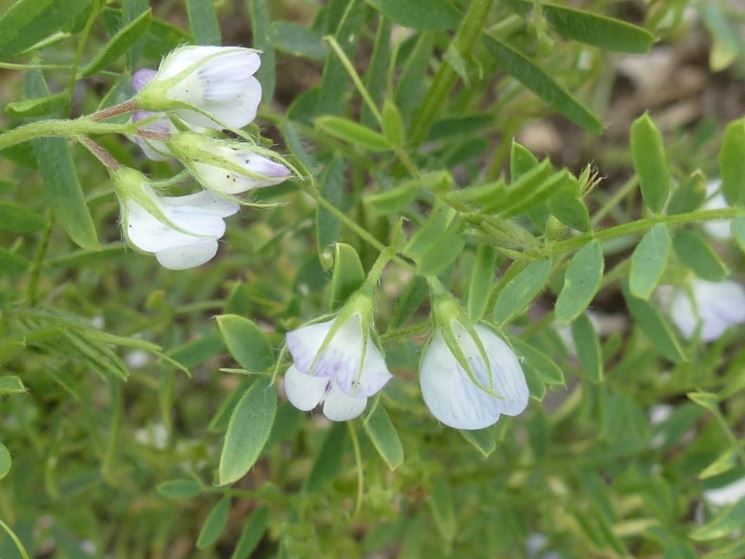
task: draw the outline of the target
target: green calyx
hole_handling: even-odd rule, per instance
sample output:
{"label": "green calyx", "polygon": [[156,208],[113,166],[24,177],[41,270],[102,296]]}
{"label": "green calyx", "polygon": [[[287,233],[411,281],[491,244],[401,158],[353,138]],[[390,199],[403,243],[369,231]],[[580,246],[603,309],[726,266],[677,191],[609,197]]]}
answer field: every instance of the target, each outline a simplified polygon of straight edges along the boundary
{"label": "green calyx", "polygon": [[[472,382],[480,389],[496,399],[502,397],[494,391],[494,375],[485,349],[479,336],[470,320],[457,299],[447,292],[440,282],[434,278],[428,278],[433,301],[433,314],[435,323],[448,347],[458,363],[464,370]],[[464,352],[456,331],[456,324],[460,325],[466,332],[476,346],[480,357],[487,369],[489,374],[488,385],[484,384],[476,375],[471,362],[474,356],[469,357]]]}

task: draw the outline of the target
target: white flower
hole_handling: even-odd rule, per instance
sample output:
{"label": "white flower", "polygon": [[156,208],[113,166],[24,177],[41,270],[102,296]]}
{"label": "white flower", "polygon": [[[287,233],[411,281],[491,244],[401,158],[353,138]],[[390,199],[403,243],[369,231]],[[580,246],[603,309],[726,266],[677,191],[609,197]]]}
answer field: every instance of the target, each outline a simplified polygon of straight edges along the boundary
{"label": "white flower", "polygon": [[477,344],[464,326],[459,321],[453,321],[451,331],[459,348],[482,387],[478,386],[469,376],[448,345],[441,331],[437,330],[424,352],[420,368],[420,384],[424,400],[431,413],[441,422],[453,428],[471,430],[485,428],[495,423],[501,414],[514,416],[519,414],[527,407],[529,392],[522,368],[512,349],[495,333],[488,327],[481,325],[473,327],[488,360],[487,366]]}
{"label": "white flower", "polygon": [[186,269],[201,265],[215,256],[218,246],[217,240],[222,237],[225,231],[224,218],[239,211],[239,205],[221,198],[207,191],[188,195],[171,197],[158,195],[151,186],[143,182],[137,193],[123,191],[120,195],[123,199],[123,223],[126,236],[133,245],[146,252],[155,254],[160,264],[169,269],[176,270]]}
{"label": "white flower", "polygon": [[240,129],[254,120],[262,92],[260,84],[253,75],[260,67],[260,58],[257,51],[240,47],[186,46],[174,50],[162,61],[156,74],[137,95],[138,105],[145,110],[174,110],[175,114],[190,124],[216,129],[229,128]]}
{"label": "white flower", "polygon": [[[725,209],[730,207],[725,198],[721,190],[721,179],[716,179],[707,183],[707,199],[701,208],[706,210]],[[709,235],[719,240],[725,241],[732,238],[730,227],[731,227],[731,219],[704,221],[703,226]]]}
{"label": "white flower", "polygon": [[343,310],[338,318],[324,322],[303,326],[287,334],[287,346],[294,362],[285,375],[285,387],[288,399],[298,409],[308,411],[323,403],[323,414],[333,421],[349,420],[360,415],[366,406],[367,398],[378,392],[392,377],[380,352],[363,328],[361,314],[355,313],[345,318]]}
{"label": "white flower", "polygon": [[727,329],[733,326],[745,323],[745,289],[739,284],[733,281],[712,282],[696,278],[691,281],[690,290],[679,288],[672,293],[670,300],[670,316],[677,327],[686,338],[692,338],[700,326],[701,340],[708,342],[718,339]]}
{"label": "white flower", "polygon": [[278,184],[288,179],[293,174],[286,166],[267,157],[273,155],[270,151],[246,142],[232,142],[218,140],[210,137],[186,132],[175,135],[169,144],[170,149],[189,170],[198,182],[208,189],[219,193],[233,195],[243,193],[258,188]]}

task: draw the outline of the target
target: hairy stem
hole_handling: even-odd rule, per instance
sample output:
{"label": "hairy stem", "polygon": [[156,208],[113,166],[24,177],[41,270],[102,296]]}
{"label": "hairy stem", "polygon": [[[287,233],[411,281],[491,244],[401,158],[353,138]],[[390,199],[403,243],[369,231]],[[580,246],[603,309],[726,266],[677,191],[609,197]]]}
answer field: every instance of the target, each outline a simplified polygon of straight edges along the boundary
{"label": "hairy stem", "polygon": [[50,137],[73,138],[80,136],[92,134],[122,133],[130,131],[131,125],[126,125],[97,122],[87,117],[71,120],[53,119],[34,122],[26,124],[0,134],[0,150],[41,137]]}

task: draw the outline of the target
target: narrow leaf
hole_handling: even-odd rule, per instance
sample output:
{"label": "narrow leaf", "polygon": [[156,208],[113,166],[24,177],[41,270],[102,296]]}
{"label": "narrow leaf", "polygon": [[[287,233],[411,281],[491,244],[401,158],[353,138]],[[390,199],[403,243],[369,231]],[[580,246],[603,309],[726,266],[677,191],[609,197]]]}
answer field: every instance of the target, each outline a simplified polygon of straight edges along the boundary
{"label": "narrow leaf", "polygon": [[12,463],[10,452],[4,444],[0,442],[0,480],[6,476],[10,470]]}
{"label": "narrow leaf", "polygon": [[11,394],[21,394],[26,392],[27,390],[20,377],[13,375],[0,377],[0,395]]}
{"label": "narrow leaf", "polygon": [[679,230],[674,236],[673,244],[677,257],[700,277],[709,281],[717,282],[722,281],[729,276],[729,269],[705,239],[700,235],[690,230]]}
{"label": "narrow leaf", "polygon": [[594,382],[603,382],[603,363],[600,342],[594,326],[586,314],[581,314],[572,322],[571,329],[573,340],[577,351],[577,355],[585,377]]}
{"label": "narrow leaf", "polygon": [[221,45],[221,35],[219,23],[213,0],[186,0],[186,5],[189,24],[192,34],[197,45]]}
{"label": "narrow leaf", "polygon": [[422,30],[445,30],[454,28],[460,20],[460,12],[447,0],[420,0],[412,1],[390,0],[374,0],[369,2],[385,16],[402,26]]}
{"label": "narrow leaf", "polygon": [[3,202],[0,202],[0,230],[10,231],[16,233],[34,233],[43,229],[45,225],[45,221],[43,217],[32,211],[22,206]]}
{"label": "narrow leaf", "polygon": [[510,280],[499,293],[494,307],[493,316],[496,322],[503,324],[520,314],[538,295],[543,289],[549,277],[552,263],[550,259],[543,259],[532,263]]}
{"label": "narrow leaf", "polygon": [[745,118],[730,123],[725,130],[719,154],[719,165],[723,186],[723,192],[729,204],[736,205],[745,203],[745,159],[743,155],[745,151]]}
{"label": "narrow leaf", "polygon": [[244,526],[235,548],[230,559],[248,559],[259,544],[267,528],[268,522],[268,509],[265,507],[260,507],[252,512]]}
{"label": "narrow leaf", "polygon": [[649,115],[646,113],[635,120],[631,127],[630,134],[631,149],[634,166],[639,178],[641,190],[645,203],[650,210],[657,213],[661,211],[669,195],[671,180],[666,158],[662,135]]}
{"label": "narrow leaf", "polygon": [[387,151],[393,148],[384,135],[346,118],[334,116],[323,116],[315,120],[315,126],[320,130],[325,132],[334,137],[351,144],[357,145],[372,152]]}
{"label": "narrow leaf", "polygon": [[272,35],[273,26],[270,20],[267,0],[248,0],[248,5],[253,47],[262,51],[261,60],[261,66],[255,75],[263,87],[262,103],[266,105],[272,101],[276,83],[276,58],[274,42]]}
{"label": "narrow leaf", "polygon": [[251,320],[235,315],[222,315],[217,317],[218,327],[228,349],[237,362],[246,370],[252,372],[261,372],[270,368],[274,363],[273,353],[264,335],[256,324]]}
{"label": "narrow leaf", "polygon": [[624,290],[624,296],[628,308],[636,322],[655,348],[668,359],[674,362],[686,361],[686,357],[676,335],[667,321],[654,306],[643,300],[635,297]]}
{"label": "narrow leaf", "polygon": [[365,420],[364,425],[365,430],[379,454],[383,459],[391,470],[394,470],[404,462],[404,450],[398,434],[382,404],[379,402],[372,414]]}
{"label": "narrow leaf", "polygon": [[599,134],[603,132],[603,124],[590,110],[585,107],[543,70],[523,54],[504,42],[488,36],[484,36],[484,41],[490,53],[503,68],[518,81],[556,109],[569,120],[591,132]]}
{"label": "narrow leaf", "polygon": [[87,77],[94,74],[107,67],[130,49],[148,30],[152,22],[152,15],[150,10],[147,10],[119,30],[110,40],[97,54],[81,73],[81,77]]}
{"label": "narrow leaf", "polygon": [[564,284],[557,300],[555,308],[556,317],[559,321],[569,324],[586,309],[601,286],[604,267],[603,253],[600,244],[596,241],[592,241],[577,252],[572,259],[567,269],[564,280]]}
{"label": "narrow leaf", "polygon": [[646,233],[632,254],[630,267],[629,286],[631,294],[636,297],[647,300],[658,284],[666,268],[672,244],[671,238],[668,227],[664,224],[657,224]]}
{"label": "narrow leaf", "polygon": [[467,304],[467,309],[469,317],[475,322],[481,319],[485,313],[495,276],[496,259],[497,253],[493,248],[487,245],[479,245],[476,254],[469,284]]}
{"label": "narrow leaf", "polygon": [[231,505],[231,497],[225,496],[212,508],[205,521],[200,532],[196,543],[196,547],[201,550],[207,549],[215,544],[226,527]]}
{"label": "narrow leaf", "polygon": [[163,482],[156,486],[156,491],[162,496],[170,499],[179,500],[184,500],[193,498],[202,493],[202,486],[197,482],[191,479],[176,479]]}
{"label": "narrow leaf", "polygon": [[277,404],[277,394],[269,378],[260,378],[248,388],[236,405],[231,416],[221,454],[218,472],[218,485],[225,485],[236,481],[243,477],[255,463],[268,439],[275,419]]}

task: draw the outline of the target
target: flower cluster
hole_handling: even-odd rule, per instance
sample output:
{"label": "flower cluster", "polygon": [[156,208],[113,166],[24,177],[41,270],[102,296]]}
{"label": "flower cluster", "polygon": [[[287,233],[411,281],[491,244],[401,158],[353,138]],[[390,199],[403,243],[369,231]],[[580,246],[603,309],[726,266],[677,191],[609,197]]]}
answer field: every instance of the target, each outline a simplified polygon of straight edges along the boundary
{"label": "flower cluster", "polygon": [[260,65],[259,53],[251,49],[232,47],[187,46],[176,49],[163,60],[158,70],[142,69],[133,75],[135,113],[131,115],[132,122],[141,124],[131,139],[138,144],[147,157],[154,160],[177,159],[203,188],[201,192],[184,196],[170,197],[158,194],[157,185],[138,172],[118,168],[112,172],[121,207],[126,238],[137,248],[154,254],[165,268],[180,270],[200,265],[215,256],[219,240],[225,232],[224,218],[237,212],[244,201],[235,197],[255,189],[278,184],[293,176],[290,168],[279,155],[247,139],[243,141],[229,140],[216,135],[226,128],[242,137],[238,130],[254,120],[262,94],[261,86],[254,76]]}
{"label": "flower cluster", "polygon": [[[435,301],[436,329],[422,356],[419,375],[422,394],[428,409],[440,421],[450,427],[467,430],[482,429],[494,424],[501,415],[519,415],[527,406],[529,393],[523,370],[514,352],[491,327],[485,324],[472,325],[452,296],[440,292]],[[366,407],[368,399],[382,389],[392,377],[378,346],[373,340],[373,304],[371,295],[361,290],[351,298],[333,319],[310,323],[288,333],[286,339],[293,362],[285,374],[285,391],[290,402],[298,409],[308,411],[323,403],[323,414],[332,421],[350,420],[360,415]]]}

